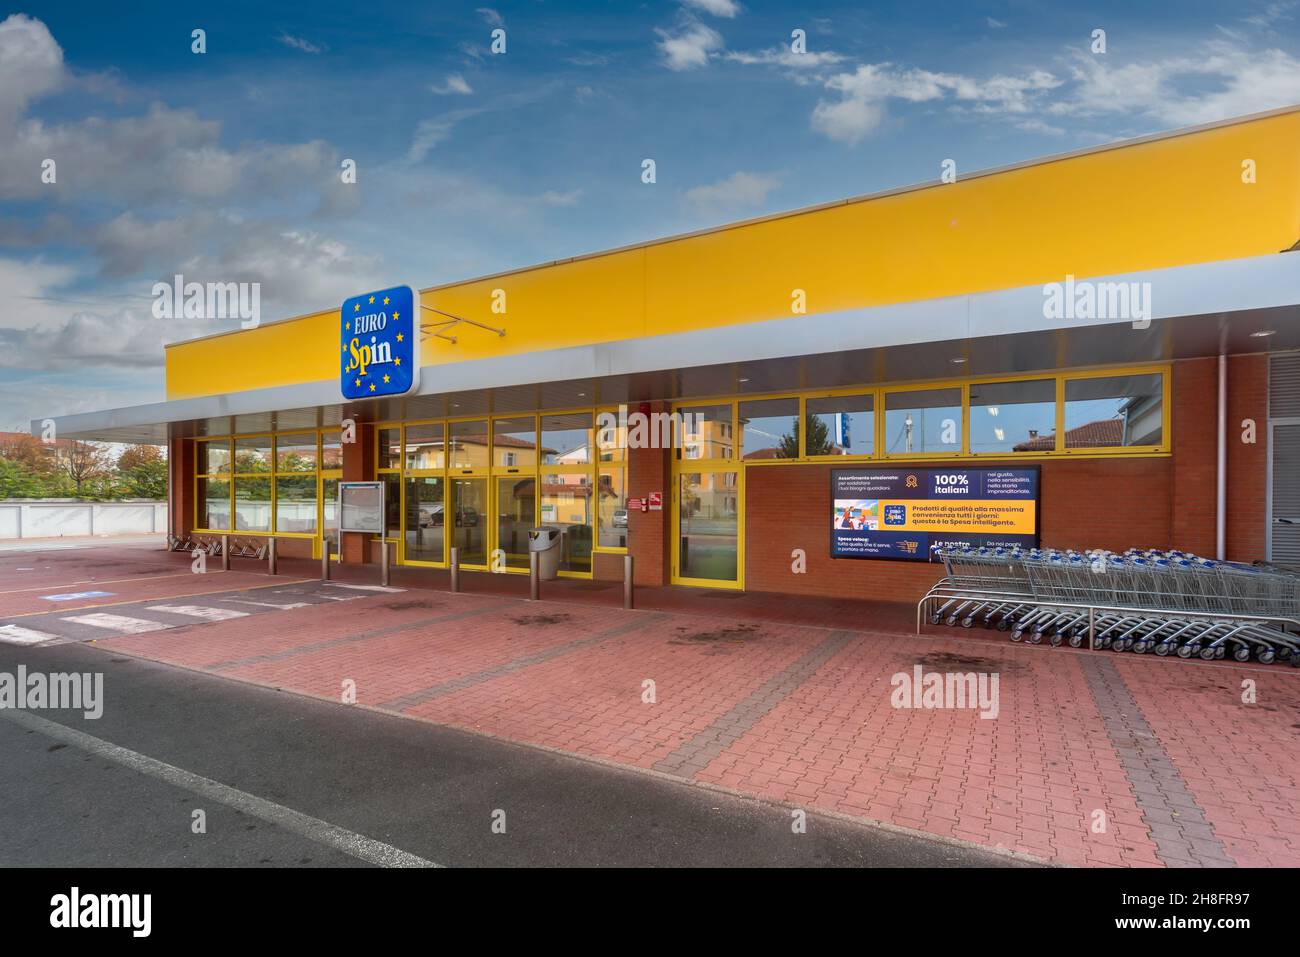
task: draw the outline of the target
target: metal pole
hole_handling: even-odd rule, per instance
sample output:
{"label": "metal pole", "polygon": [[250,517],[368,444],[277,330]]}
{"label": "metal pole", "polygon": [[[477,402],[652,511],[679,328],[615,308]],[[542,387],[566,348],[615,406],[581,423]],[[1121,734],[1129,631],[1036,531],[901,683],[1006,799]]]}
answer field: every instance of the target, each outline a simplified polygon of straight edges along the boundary
{"label": "metal pole", "polygon": [[459,591],[459,556],[457,547],[450,548],[450,584],[451,592],[455,593]]}
{"label": "metal pole", "polygon": [[1096,650],[1096,643],[1094,623],[1095,608],[1089,606],[1088,613],[1088,626],[1089,646],[1090,650]]}
{"label": "metal pole", "polygon": [[330,581],[329,548],[328,537],[323,537],[321,544],[321,581]]}
{"label": "metal pole", "polygon": [[1227,382],[1228,374],[1227,355],[1221,352],[1218,358],[1217,433],[1216,488],[1216,558],[1220,561],[1225,560],[1226,550],[1227,435]]}
{"label": "metal pole", "polygon": [[538,601],[540,596],[540,578],[539,553],[530,550],[530,601]]}
{"label": "metal pole", "polygon": [[389,584],[389,543],[385,538],[381,542],[381,585],[387,587]]}
{"label": "metal pole", "polygon": [[624,556],[624,587],[623,606],[625,610],[632,610],[634,606],[633,581],[633,557],[630,553]]}
{"label": "metal pole", "polygon": [[277,541],[273,535],[269,540],[268,556],[269,574],[274,575],[278,574],[277,547]]}
{"label": "metal pole", "polygon": [[221,535],[222,566],[222,571],[230,571],[229,535]]}

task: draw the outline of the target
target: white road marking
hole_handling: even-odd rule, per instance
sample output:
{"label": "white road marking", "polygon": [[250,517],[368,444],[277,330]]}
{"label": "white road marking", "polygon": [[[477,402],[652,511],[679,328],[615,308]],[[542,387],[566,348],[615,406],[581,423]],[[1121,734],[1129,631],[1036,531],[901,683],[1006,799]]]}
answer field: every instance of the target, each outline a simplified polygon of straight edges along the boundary
{"label": "white road marking", "polygon": [[145,610],[159,611],[203,619],[216,622],[239,618],[247,617],[250,613],[236,610],[214,607],[190,605],[156,605],[150,606]]}
{"label": "white road marking", "polygon": [[94,613],[85,615],[62,618],[59,620],[78,623],[126,634],[136,634],[168,629],[173,626],[158,622],[124,616],[105,613]]}
{"label": "white road marking", "polygon": [[51,640],[57,640],[59,636],[54,635],[12,624],[0,625],[0,641],[13,644],[35,644]]}
{"label": "white road marking", "polygon": [[299,602],[283,604],[256,601],[232,598],[222,598],[223,601],[240,603],[263,607],[286,610],[309,607],[309,603],[303,603]]}
{"label": "white road marking", "polygon": [[406,589],[393,587],[376,585],[367,585],[349,584],[334,582],[326,582],[322,584],[334,587],[358,590],[391,593],[401,593]]}
{"label": "white road marking", "polygon": [[200,796],[236,809],[364,861],[386,867],[436,867],[440,865],[391,846],[213,780],[201,776],[39,716],[27,711],[2,709],[0,715],[22,726]]}

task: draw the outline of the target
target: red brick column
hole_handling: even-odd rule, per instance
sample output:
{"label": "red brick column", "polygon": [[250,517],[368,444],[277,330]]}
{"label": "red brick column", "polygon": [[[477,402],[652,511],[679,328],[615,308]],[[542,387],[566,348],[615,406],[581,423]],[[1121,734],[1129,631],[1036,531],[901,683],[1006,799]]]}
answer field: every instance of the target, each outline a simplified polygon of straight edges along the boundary
{"label": "red brick column", "polygon": [[[1217,357],[1175,362],[1172,369],[1172,425],[1173,484],[1171,507],[1171,547],[1192,551],[1202,556],[1213,557],[1215,552],[1217,448]],[[1142,489],[1134,488],[1129,493],[1140,497]]]}
{"label": "red brick column", "polygon": [[[662,492],[664,504],[662,512],[629,510],[629,553],[634,557],[634,581],[636,585],[656,586],[668,584],[670,576],[670,564],[672,501],[671,449],[640,448],[627,450],[628,497],[646,498],[652,492]],[[672,411],[669,403],[641,403],[629,409],[629,415],[637,411],[647,414]]]}
{"label": "red brick column", "polygon": [[[1267,513],[1268,423],[1268,357],[1264,355],[1230,356],[1228,364],[1227,485],[1227,508],[1226,557],[1230,560],[1250,562],[1264,559]],[[1255,423],[1255,443],[1243,444],[1243,423],[1248,418]]]}
{"label": "red brick column", "polygon": [[194,528],[195,501],[194,477],[195,473],[195,443],[188,438],[172,437],[169,442],[167,451],[168,463],[168,480],[171,493],[167,527],[174,536],[183,537]]}

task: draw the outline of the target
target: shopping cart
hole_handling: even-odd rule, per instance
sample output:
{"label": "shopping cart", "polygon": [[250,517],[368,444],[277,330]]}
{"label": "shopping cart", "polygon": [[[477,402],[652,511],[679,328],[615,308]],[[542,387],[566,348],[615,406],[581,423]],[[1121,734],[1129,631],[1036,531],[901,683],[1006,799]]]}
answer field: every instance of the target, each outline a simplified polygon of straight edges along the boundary
{"label": "shopping cart", "polygon": [[1284,659],[1300,667],[1300,577],[1278,569],[1210,560],[1180,550],[1131,549],[1125,552],[953,547],[935,547],[935,556],[944,562],[946,576],[918,603],[918,629],[924,611],[931,623],[970,628],[976,623],[1010,632],[1012,641],[1081,647],[1086,641],[1094,648],[1183,657],[1255,659],[1263,663]]}

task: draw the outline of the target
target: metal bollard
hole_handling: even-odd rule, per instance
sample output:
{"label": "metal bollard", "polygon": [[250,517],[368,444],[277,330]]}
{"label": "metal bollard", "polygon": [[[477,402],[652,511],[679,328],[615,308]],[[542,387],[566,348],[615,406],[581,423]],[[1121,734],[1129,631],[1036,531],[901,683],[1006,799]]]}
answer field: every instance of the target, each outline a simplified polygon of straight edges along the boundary
{"label": "metal bollard", "polygon": [[277,547],[277,540],[272,536],[269,540],[268,555],[268,560],[269,574],[274,575],[278,574]]}
{"label": "metal bollard", "polygon": [[459,559],[457,546],[450,549],[450,588],[451,592],[455,593],[459,591]]}
{"label": "metal bollard", "polygon": [[221,535],[221,541],[222,563],[222,571],[230,571],[230,550],[229,535]]}
{"label": "metal bollard", "polygon": [[632,610],[634,606],[633,583],[633,555],[627,554],[624,558],[624,602],[623,606],[625,610]]}
{"label": "metal bollard", "polygon": [[389,542],[386,540],[381,540],[381,585],[387,587],[390,579],[389,566]]}
{"label": "metal bollard", "polygon": [[540,570],[539,553],[530,550],[530,601],[538,601],[540,597]]}
{"label": "metal bollard", "polygon": [[327,540],[322,540],[321,563],[321,581],[330,581],[330,570],[329,561],[330,557],[329,550],[329,544]]}

